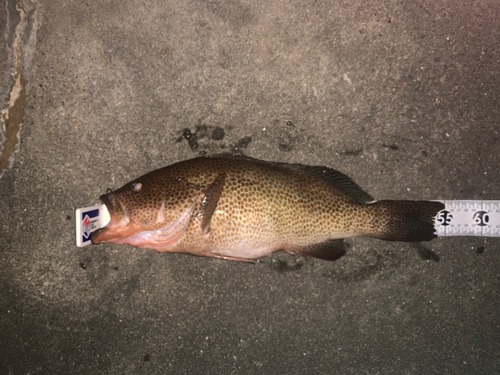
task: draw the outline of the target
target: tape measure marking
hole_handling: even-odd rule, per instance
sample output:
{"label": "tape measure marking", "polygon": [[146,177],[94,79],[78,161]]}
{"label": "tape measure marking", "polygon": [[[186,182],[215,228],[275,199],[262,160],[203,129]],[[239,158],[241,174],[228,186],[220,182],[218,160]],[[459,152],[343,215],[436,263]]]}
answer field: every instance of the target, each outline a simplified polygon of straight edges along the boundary
{"label": "tape measure marking", "polygon": [[445,209],[439,212],[435,219],[436,234],[439,236],[472,236],[495,237],[500,237],[500,201],[484,201],[462,200],[456,200],[452,201],[442,201],[445,205]]}

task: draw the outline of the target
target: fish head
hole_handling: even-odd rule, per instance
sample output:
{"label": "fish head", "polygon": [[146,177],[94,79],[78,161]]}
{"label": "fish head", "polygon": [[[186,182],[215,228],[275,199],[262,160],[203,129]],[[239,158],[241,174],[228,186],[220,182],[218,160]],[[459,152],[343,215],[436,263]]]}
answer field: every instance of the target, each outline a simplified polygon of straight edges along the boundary
{"label": "fish head", "polygon": [[185,180],[169,176],[164,170],[159,170],[150,173],[128,183],[119,189],[100,196],[102,203],[106,205],[110,215],[110,222],[104,227],[92,233],[92,243],[97,244],[105,242],[110,243],[125,243],[141,247],[156,248],[170,244],[177,240],[186,229],[191,218],[198,208],[203,197],[202,188],[192,184]]}

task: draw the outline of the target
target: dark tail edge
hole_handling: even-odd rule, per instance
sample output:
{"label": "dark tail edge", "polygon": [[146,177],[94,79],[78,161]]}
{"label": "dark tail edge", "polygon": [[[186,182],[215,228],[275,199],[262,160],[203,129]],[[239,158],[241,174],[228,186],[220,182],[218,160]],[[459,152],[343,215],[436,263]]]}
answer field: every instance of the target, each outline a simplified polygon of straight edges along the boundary
{"label": "dark tail edge", "polygon": [[429,241],[437,237],[434,224],[434,220],[439,211],[444,210],[444,203],[432,201],[383,200],[369,205],[373,211],[372,231],[369,237],[377,238],[389,241],[416,242]]}

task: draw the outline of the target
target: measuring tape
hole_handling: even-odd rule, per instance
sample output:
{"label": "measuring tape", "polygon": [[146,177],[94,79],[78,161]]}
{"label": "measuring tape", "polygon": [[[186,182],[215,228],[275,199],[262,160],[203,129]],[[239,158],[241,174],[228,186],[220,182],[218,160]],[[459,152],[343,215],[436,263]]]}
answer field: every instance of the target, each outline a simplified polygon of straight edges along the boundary
{"label": "measuring tape", "polygon": [[500,201],[489,201],[455,200],[453,201],[442,201],[445,205],[445,209],[439,212],[435,219],[436,234],[439,236],[472,236],[495,237],[500,237]]}

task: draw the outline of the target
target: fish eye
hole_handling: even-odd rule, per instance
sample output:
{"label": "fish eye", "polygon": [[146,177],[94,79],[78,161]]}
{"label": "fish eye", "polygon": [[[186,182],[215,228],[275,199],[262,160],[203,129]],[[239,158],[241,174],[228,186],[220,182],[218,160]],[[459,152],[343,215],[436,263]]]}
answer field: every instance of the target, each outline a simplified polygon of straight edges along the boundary
{"label": "fish eye", "polygon": [[141,191],[143,187],[141,183],[137,182],[132,185],[132,190],[135,192],[139,192]]}

